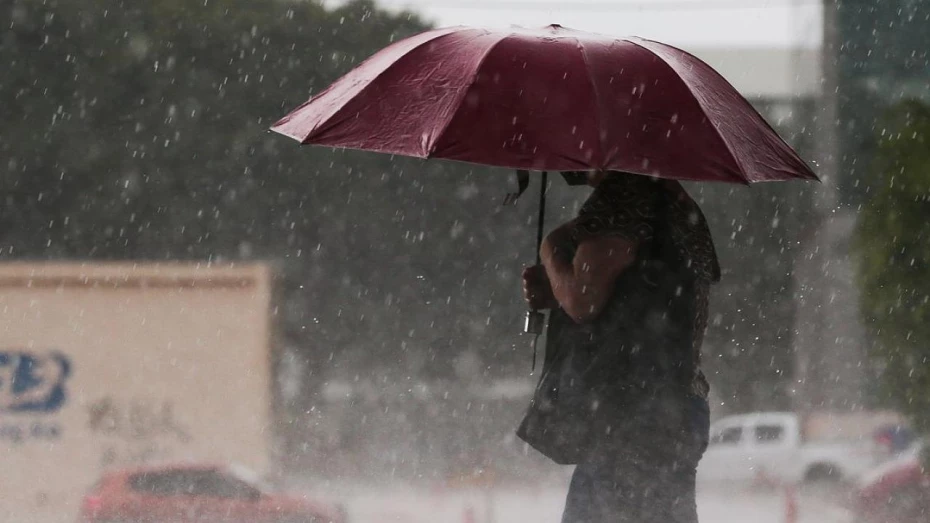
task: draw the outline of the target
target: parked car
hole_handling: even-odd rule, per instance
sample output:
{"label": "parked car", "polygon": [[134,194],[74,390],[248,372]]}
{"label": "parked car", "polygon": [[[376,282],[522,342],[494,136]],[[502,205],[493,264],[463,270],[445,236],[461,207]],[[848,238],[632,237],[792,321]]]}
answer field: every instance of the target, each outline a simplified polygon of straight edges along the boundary
{"label": "parked car", "polygon": [[874,433],[876,441],[887,448],[891,454],[896,454],[908,450],[913,446],[916,440],[916,435],[908,426],[900,424],[890,424],[879,427]]}
{"label": "parked car", "polygon": [[857,523],[912,523],[930,520],[930,472],[923,465],[925,454],[930,449],[924,442],[918,442],[901,455],[863,475],[859,480],[854,497],[856,519]]}
{"label": "parked car", "polygon": [[[803,416],[788,412],[759,412],[726,417],[712,424],[708,449],[698,467],[698,480],[703,482],[740,481],[763,481],[773,483],[794,483],[802,481],[851,480],[891,457],[891,451],[876,439],[874,430],[864,426],[869,417],[847,418],[860,415],[815,414]],[[838,430],[837,427],[857,427],[849,430]]]}
{"label": "parked car", "polygon": [[338,505],[272,493],[255,482],[246,479],[233,467],[207,465],[177,465],[173,466],[143,468],[105,473],[84,499],[79,523],[162,523],[345,523],[345,514]]}

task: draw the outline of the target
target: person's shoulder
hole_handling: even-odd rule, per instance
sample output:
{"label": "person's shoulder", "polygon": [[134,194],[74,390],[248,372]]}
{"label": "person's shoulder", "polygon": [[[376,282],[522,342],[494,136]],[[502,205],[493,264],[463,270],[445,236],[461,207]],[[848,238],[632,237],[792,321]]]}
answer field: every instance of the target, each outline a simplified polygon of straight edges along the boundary
{"label": "person's shoulder", "polygon": [[581,234],[579,238],[578,248],[580,252],[583,246],[585,252],[592,253],[603,253],[607,255],[622,252],[631,252],[636,249],[641,239],[642,233],[620,234],[607,232],[606,234]]}
{"label": "person's shoulder", "polygon": [[654,233],[654,225],[650,215],[644,213],[640,213],[631,208],[625,208],[618,212],[580,216],[571,222],[572,239],[576,245],[597,238],[615,238],[609,242],[622,238],[630,242],[637,243],[650,240]]}

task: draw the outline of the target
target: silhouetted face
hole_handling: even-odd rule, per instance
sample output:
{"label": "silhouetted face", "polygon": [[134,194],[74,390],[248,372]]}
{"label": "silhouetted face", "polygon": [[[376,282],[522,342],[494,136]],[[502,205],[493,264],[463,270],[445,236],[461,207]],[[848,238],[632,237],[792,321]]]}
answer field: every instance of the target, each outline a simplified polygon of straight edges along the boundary
{"label": "silhouetted face", "polygon": [[585,171],[565,171],[560,173],[564,179],[569,186],[588,185],[588,178],[589,172]]}

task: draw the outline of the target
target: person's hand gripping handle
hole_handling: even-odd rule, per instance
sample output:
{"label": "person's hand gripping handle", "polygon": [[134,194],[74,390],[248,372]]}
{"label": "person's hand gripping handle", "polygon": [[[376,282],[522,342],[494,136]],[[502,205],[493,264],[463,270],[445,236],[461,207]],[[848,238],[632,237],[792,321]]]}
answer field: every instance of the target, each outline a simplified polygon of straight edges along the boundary
{"label": "person's hand gripping handle", "polygon": [[540,264],[524,268],[522,276],[523,282],[523,295],[530,309],[526,314],[524,328],[524,333],[530,334],[541,335],[543,331],[545,315],[541,310],[553,307],[555,299],[544,267]]}

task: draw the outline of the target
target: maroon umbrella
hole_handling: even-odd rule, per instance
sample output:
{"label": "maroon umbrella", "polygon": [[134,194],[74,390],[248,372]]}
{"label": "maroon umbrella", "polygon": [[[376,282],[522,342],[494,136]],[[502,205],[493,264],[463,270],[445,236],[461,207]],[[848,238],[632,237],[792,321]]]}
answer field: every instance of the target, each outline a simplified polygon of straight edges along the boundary
{"label": "maroon umbrella", "polygon": [[[545,171],[617,170],[674,179],[744,183],[793,179],[817,179],[813,172],[729,83],[704,62],[672,46],[638,38],[615,38],[575,31],[555,25],[539,30],[495,30],[461,27],[429,31],[395,43],[376,54],[278,122],[271,129],[306,144],[357,149],[425,158],[440,158],[520,169],[520,193],[527,186],[527,170],[543,170],[537,238],[537,265],[542,237],[545,202]],[[540,334],[543,320],[539,312],[528,313],[525,331]]]}
{"label": "maroon umbrella", "polygon": [[382,50],[275,124],[272,130],[308,144],[357,149],[425,158],[442,158],[517,169],[563,171],[609,169],[683,180],[702,180],[744,183],[792,179],[817,179],[813,172],[729,83],[704,62],[672,46],[637,38],[615,38],[575,31],[553,25],[540,30],[495,30],[461,27],[429,31],[398,42]]}

